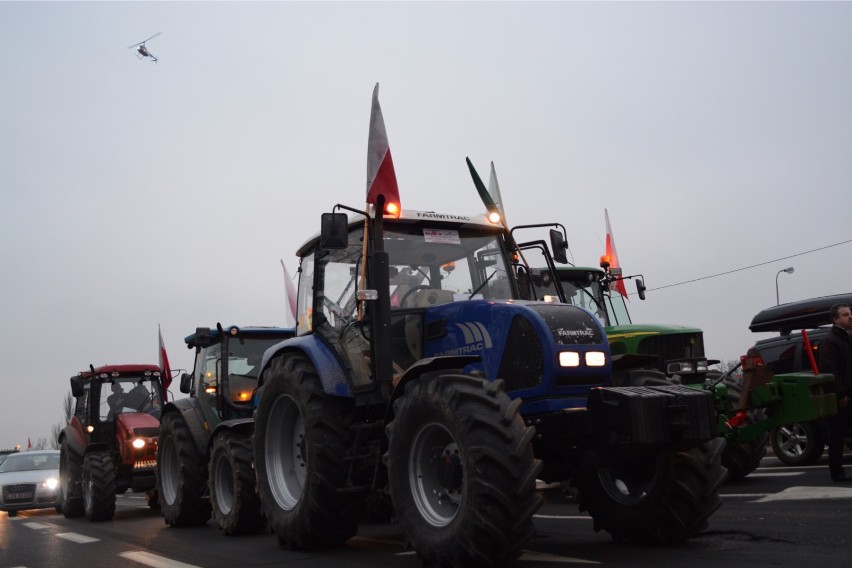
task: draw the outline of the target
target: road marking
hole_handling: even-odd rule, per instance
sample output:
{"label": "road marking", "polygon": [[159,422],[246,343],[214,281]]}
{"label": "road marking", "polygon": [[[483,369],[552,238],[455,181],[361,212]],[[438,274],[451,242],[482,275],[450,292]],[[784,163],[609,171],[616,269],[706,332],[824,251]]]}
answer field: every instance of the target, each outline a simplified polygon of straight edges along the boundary
{"label": "road marking", "polygon": [[141,551],[119,553],[118,555],[128,559],[153,568],[200,568],[197,566],[184,563],[164,557]]}
{"label": "road marking", "polygon": [[776,477],[788,477],[799,476],[804,475],[805,472],[797,472],[793,471],[791,472],[763,472],[757,473],[757,472],[749,474],[747,478],[753,478]]}
{"label": "road marking", "polygon": [[574,516],[553,515],[549,515],[535,514],[533,518],[548,519],[553,519],[576,520],[591,520],[591,517],[586,515]]}
{"label": "road marking", "polygon": [[753,502],[791,501],[798,500],[827,499],[852,498],[852,488],[846,487],[818,486],[812,487],[797,486],[788,488],[778,493],[774,494],[765,495]]}
{"label": "road marking", "polygon": [[60,533],[55,536],[68,540],[79,543],[87,543],[99,541],[100,539],[95,538],[75,533]]}
{"label": "road marking", "polygon": [[55,525],[46,524],[37,522],[25,522],[24,525],[25,526],[29,528],[38,530],[40,529],[44,529],[51,528]]}
{"label": "road marking", "polygon": [[761,498],[771,494],[763,493],[741,493],[739,494],[720,494],[720,497],[725,498]]}
{"label": "road marking", "polygon": [[600,562],[586,559],[571,557],[567,557],[530,550],[524,549],[519,559],[520,560],[539,562],[565,563],[578,564],[600,564]]}

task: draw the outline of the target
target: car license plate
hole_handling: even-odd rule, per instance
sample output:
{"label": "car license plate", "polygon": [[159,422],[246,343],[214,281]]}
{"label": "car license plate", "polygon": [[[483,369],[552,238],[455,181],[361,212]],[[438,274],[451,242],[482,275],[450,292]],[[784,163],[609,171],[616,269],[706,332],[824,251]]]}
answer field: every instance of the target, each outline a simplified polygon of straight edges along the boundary
{"label": "car license plate", "polygon": [[32,499],[34,495],[32,492],[17,492],[15,493],[11,493],[7,494],[7,499]]}

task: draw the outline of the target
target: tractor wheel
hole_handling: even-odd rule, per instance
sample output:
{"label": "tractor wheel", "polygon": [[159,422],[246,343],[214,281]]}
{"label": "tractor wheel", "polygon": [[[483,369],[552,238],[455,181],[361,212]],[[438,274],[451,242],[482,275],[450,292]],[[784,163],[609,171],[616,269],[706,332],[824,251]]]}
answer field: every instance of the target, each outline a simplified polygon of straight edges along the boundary
{"label": "tractor wheel", "polygon": [[94,522],[104,521],[112,519],[115,513],[116,505],[116,479],[115,470],[112,458],[108,451],[99,451],[89,453],[84,456],[82,469],[83,495],[83,502],[85,514],[88,520]]}
{"label": "tractor wheel", "polygon": [[82,474],[82,456],[73,452],[66,438],[62,442],[60,450],[60,483],[58,501],[58,508],[66,518],[71,518],[83,516],[84,512],[82,497],[80,493]]}
{"label": "tractor wheel", "polygon": [[207,470],[205,456],[198,450],[183,416],[180,412],[168,412],[162,419],[159,430],[157,464],[157,489],[160,507],[167,525],[177,527],[202,525],[210,519],[211,511],[209,500],[204,497],[207,487]]}
{"label": "tractor wheel", "polygon": [[256,490],[255,472],[252,467],[252,442],[251,437],[233,432],[225,432],[214,439],[209,466],[209,493],[213,516],[226,535],[247,534],[257,532],[266,525],[261,509],[259,497]]}
{"label": "tractor wheel", "polygon": [[595,531],[606,530],[616,542],[635,544],[672,544],[691,538],[708,527],[707,518],[722,504],[718,490],[726,475],[726,470],[721,465],[721,456],[725,443],[724,438],[717,438],[689,451],[634,457],[609,467],[591,468],[581,473],[574,483],[578,489],[580,510],[589,512],[593,519]]}
{"label": "tractor wheel", "polygon": [[390,490],[396,516],[423,565],[457,567],[502,565],[521,555],[523,545],[534,535],[533,515],[543,501],[536,489],[536,478],[542,463],[534,458],[531,443],[536,430],[524,424],[519,412],[520,400],[511,400],[503,389],[503,380],[487,381],[460,374],[435,372],[426,374],[406,385],[404,394],[394,402],[394,419],[386,428],[389,439],[385,462],[388,467]]}
{"label": "tractor wheel", "polygon": [[770,439],[774,454],[779,460],[788,465],[795,466],[802,466],[815,464],[823,454],[825,446],[825,441],[816,422],[800,422],[774,428],[770,433]]}
{"label": "tractor wheel", "polygon": [[[756,469],[767,452],[767,443],[769,439],[769,432],[764,432],[757,439],[737,443],[733,441],[728,442],[722,454],[722,464],[728,471],[728,480],[732,481],[744,478]],[[728,390],[724,405],[727,416],[732,417],[740,406],[742,391],[742,381],[731,375],[723,381]],[[745,425],[751,425],[766,419],[766,409],[754,409],[747,412]]]}
{"label": "tractor wheel", "polygon": [[276,359],[266,374],[255,422],[255,455],[258,490],[265,514],[281,545],[296,549],[312,549],[340,545],[356,534],[363,498],[354,494],[337,491],[346,484],[347,470],[344,458],[352,443],[349,421],[353,408],[352,400],[329,395],[324,392],[317,371],[308,359],[299,355],[286,355]]}

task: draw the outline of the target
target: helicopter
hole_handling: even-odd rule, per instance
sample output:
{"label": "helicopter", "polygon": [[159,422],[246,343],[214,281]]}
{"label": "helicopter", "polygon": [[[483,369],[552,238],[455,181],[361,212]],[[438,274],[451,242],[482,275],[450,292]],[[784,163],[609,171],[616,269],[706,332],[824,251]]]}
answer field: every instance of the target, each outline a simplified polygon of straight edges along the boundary
{"label": "helicopter", "polygon": [[137,49],[137,58],[141,59],[146,57],[150,57],[153,62],[157,63],[158,59],[155,55],[150,52],[146,46],[146,42],[162,34],[159,31],[158,33],[138,43],[127,47],[130,49],[136,47]]}

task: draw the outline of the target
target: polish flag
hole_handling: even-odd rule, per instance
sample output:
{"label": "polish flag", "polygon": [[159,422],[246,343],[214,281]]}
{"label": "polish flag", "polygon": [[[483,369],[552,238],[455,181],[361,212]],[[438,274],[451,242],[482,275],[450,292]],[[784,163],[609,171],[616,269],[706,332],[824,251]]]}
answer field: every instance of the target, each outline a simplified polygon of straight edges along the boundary
{"label": "polish flag", "polygon": [[167,390],[172,380],[170,366],[160,327],[158,324],[159,344],[159,365],[161,376],[162,385],[164,390]]}
{"label": "polish flag", "polygon": [[285,320],[284,327],[293,327],[296,325],[297,301],[297,295],[296,290],[293,284],[293,280],[289,273],[282,259],[281,264],[283,269],[285,286]]}
{"label": "polish flag", "polygon": [[[610,268],[619,268],[620,266],[617,255],[615,243],[608,215],[608,211],[605,208],[606,232],[606,253],[605,253],[609,260]],[[623,279],[618,279],[610,284],[610,289],[618,292],[626,298],[628,296]]]}
{"label": "polish flag", "polygon": [[385,200],[384,212],[398,217],[401,208],[397,182],[383,117],[378,98],[379,83],[377,83],[373,92],[368,144],[367,177],[367,203],[377,205],[378,195],[383,195]]}

